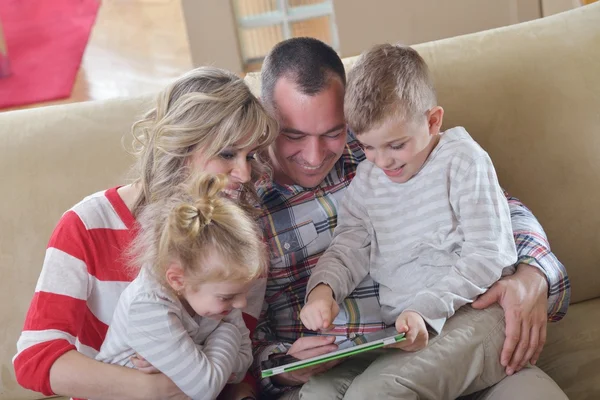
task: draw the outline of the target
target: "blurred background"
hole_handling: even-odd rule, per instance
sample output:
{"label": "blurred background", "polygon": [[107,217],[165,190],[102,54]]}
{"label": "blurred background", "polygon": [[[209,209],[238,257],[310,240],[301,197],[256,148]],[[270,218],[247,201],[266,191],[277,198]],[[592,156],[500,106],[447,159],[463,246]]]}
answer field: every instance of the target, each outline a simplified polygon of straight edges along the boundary
{"label": "blurred background", "polygon": [[[242,76],[247,72],[260,70],[262,59],[276,43],[287,38],[303,36],[316,37],[330,44],[343,57],[356,55],[375,43],[398,42],[413,44],[504,26],[544,17],[589,3],[594,0],[369,0],[68,0],[62,0],[64,7],[74,9],[86,2],[88,6],[85,12],[76,13],[77,21],[85,14],[88,28],[81,33],[83,40],[81,49],[76,55],[71,80],[55,100],[45,99],[17,100],[15,93],[34,89],[22,88],[24,79],[9,85],[11,77],[0,79],[0,94],[5,100],[4,111],[43,105],[141,95],[158,90],[175,77],[195,66],[208,64],[226,68]],[[0,24],[4,25],[5,35],[0,37],[0,68],[10,69],[10,74],[18,77],[17,62],[12,56],[31,60],[36,58],[36,51],[19,52],[19,18],[28,20],[31,13],[38,14],[42,3],[56,0],[0,0]],[[54,64],[52,57],[45,56],[38,69]],[[69,37],[72,33],[66,31],[59,34]],[[23,9],[24,2],[30,6],[27,10]],[[27,101],[31,104],[10,104]],[[49,82],[48,77],[40,82]]]}

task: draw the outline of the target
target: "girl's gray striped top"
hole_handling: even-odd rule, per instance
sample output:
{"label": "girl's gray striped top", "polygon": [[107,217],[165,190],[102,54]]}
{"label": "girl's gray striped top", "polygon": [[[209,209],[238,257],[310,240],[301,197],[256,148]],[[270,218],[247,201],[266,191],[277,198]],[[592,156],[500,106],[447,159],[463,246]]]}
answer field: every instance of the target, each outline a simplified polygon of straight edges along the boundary
{"label": "girl's gray striped top", "polygon": [[244,323],[240,310],[234,310],[222,321],[197,316],[191,317],[176,296],[166,290],[148,273],[142,269],[139,275],[123,292],[118,303],[105,340],[96,359],[108,363],[117,364],[134,368],[129,358],[137,353],[166,375],[188,396],[193,399],[215,399],[233,374],[235,383],[241,381],[252,361],[251,343],[249,337],[249,332]]}

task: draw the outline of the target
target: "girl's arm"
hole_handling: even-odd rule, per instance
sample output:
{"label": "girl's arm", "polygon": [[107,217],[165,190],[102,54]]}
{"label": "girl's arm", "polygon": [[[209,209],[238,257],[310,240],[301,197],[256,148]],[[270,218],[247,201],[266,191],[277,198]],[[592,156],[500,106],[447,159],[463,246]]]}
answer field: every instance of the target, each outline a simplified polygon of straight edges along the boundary
{"label": "girl's arm", "polygon": [[240,348],[241,336],[239,329],[230,323],[222,322],[208,337],[203,345],[196,344],[185,329],[180,318],[181,310],[172,302],[144,296],[132,301],[127,317],[127,343],[134,351],[168,377],[187,395],[193,399],[217,398],[232,374]]}
{"label": "girl's arm", "polygon": [[237,327],[240,333],[241,337],[239,352],[237,356],[236,364],[234,366],[233,373],[236,377],[235,381],[236,383],[240,382],[245,375],[251,365],[253,360],[252,353],[252,346],[250,338],[250,332],[245,323],[240,310],[234,310],[222,321],[228,322]]}

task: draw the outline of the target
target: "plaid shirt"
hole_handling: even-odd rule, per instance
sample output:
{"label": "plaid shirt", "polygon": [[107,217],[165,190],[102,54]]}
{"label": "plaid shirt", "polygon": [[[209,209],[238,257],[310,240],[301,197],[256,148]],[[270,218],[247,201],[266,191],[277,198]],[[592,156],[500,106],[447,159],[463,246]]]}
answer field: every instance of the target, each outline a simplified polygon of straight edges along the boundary
{"label": "plaid shirt", "polygon": [[[317,188],[308,189],[295,185],[287,186],[272,183],[259,191],[263,206],[263,213],[260,218],[269,247],[271,260],[264,304],[254,336],[254,371],[259,377],[260,363],[275,353],[285,353],[298,338],[317,334],[304,328],[300,319],[300,312],[304,302],[308,279],[320,256],[330,245],[337,222],[337,210],[347,187],[355,176],[356,168],[365,156],[358,142],[350,133],[345,150],[333,169]],[[558,321],[564,316],[568,307],[570,294],[570,284],[564,267],[551,251],[543,229],[531,212],[517,199],[505,193],[508,199],[518,256],[517,264],[524,263],[540,268],[545,274],[549,283],[548,313],[550,321]],[[368,276],[340,306],[340,312],[334,323],[335,327],[331,333],[344,339],[385,328],[380,315],[378,285]],[[268,397],[275,397],[287,389],[273,384],[269,378],[261,380],[263,394]]]}

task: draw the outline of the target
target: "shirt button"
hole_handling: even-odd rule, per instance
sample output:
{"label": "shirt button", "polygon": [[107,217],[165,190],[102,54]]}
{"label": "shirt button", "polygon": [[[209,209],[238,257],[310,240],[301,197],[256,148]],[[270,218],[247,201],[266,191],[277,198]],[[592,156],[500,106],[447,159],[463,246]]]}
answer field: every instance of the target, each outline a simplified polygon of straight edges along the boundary
{"label": "shirt button", "polygon": [[285,250],[289,250],[291,246],[290,245],[290,244],[286,242],[285,244],[284,242],[284,246],[283,246]]}

